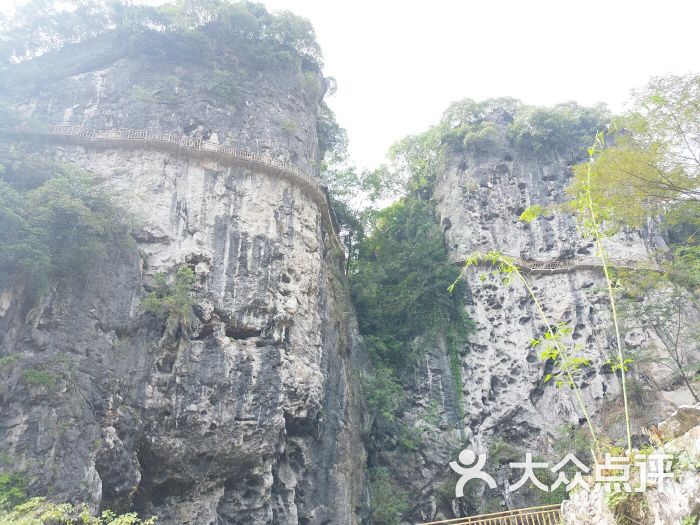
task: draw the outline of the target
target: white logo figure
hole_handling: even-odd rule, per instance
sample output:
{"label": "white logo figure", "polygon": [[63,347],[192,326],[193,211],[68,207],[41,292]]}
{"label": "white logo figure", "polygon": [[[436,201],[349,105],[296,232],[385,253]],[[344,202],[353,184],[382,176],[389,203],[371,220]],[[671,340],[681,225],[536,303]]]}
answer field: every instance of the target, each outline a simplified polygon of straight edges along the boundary
{"label": "white logo figure", "polygon": [[[555,490],[564,483],[567,493],[577,487],[581,487],[585,490],[590,490],[590,487],[586,481],[582,478],[582,472],[587,473],[591,470],[580,461],[576,457],[573,453],[568,453],[559,463],[550,469],[553,473],[558,474],[558,476],[554,483],[550,488],[550,492]],[[566,473],[564,470],[570,462],[579,470],[575,472],[573,480],[569,480]]]}
{"label": "white logo figure", "polygon": [[604,464],[595,463],[595,486],[597,491],[603,490],[606,492],[632,492],[630,481],[630,466],[628,457],[618,456],[612,456],[606,452]]}
{"label": "white logo figure", "polygon": [[674,475],[671,471],[672,467],[672,463],[673,455],[662,453],[653,453],[647,456],[647,459],[650,460],[648,465],[649,467],[646,472],[645,489],[646,487],[646,481],[656,481],[657,488],[659,492],[665,492],[665,487],[664,480],[669,479],[673,479]]}
{"label": "white logo figure", "polygon": [[476,460],[476,456],[474,452],[468,449],[463,449],[459,455],[459,462],[453,461],[449,464],[452,470],[461,476],[456,485],[455,490],[455,496],[459,498],[464,496],[464,487],[467,482],[473,479],[480,479],[487,483],[490,489],[494,489],[497,485],[494,479],[488,474],[482,471],[483,467],[485,466],[487,457],[486,454],[480,454],[477,462],[472,466],[462,466],[473,464]]}
{"label": "white logo figure", "polygon": [[542,491],[547,492],[549,491],[549,487],[537,479],[534,473],[534,469],[548,469],[548,463],[544,462],[532,462],[532,453],[528,452],[524,463],[509,463],[510,468],[524,469],[524,473],[521,479],[513,485],[507,488],[508,492],[516,491],[521,487],[529,480]]}

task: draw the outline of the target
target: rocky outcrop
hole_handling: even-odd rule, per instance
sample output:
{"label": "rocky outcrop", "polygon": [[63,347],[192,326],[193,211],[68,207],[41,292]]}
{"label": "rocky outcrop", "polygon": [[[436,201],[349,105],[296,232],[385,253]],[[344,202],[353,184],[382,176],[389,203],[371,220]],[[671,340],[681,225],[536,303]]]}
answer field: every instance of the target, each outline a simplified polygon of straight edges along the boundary
{"label": "rocky outcrop", "polygon": [[700,516],[700,476],[697,469],[700,464],[700,406],[683,406],[667,420],[660,424],[659,428],[682,430],[680,434],[672,433],[663,437],[675,437],[667,443],[653,452],[657,454],[670,454],[673,458],[673,477],[665,480],[663,490],[653,488],[641,493],[627,495],[613,499],[609,495],[599,491],[578,491],[572,494],[570,500],[564,502],[562,509],[562,517],[565,524],[578,525],[598,524],[615,525],[621,521],[647,525],[684,525],[697,523]]}
{"label": "rocky outcrop", "polygon": [[[507,469],[508,461],[522,461],[526,451],[556,462],[564,455],[555,450],[565,427],[576,429],[586,422],[572,391],[543,381],[553,366],[540,360],[539,351],[529,345],[532,339],[541,337],[546,329],[526,288],[516,278],[506,285],[485,266],[473,266],[464,273],[469,288],[463,302],[475,325],[468,342],[460,347],[461,383],[455,390],[455,374],[451,371],[445,343],[416,342],[427,347],[421,362],[405,381],[413,407],[404,415],[403,423],[421,438],[417,451],[406,450],[391,441],[381,444],[377,462],[392,465],[400,484],[408,490],[414,504],[410,514],[416,522],[530,506],[551,501],[537,491],[507,492],[519,472]],[[582,236],[573,215],[552,211],[528,224],[518,218],[526,208],[537,203],[547,209],[564,201],[572,169],[552,151],[527,152],[508,145],[504,132],[496,152],[449,151],[442,159],[431,191],[452,259],[461,263],[469,254],[494,250],[530,261],[555,261],[595,255],[593,241]],[[601,433],[617,439],[624,435],[624,418],[612,416],[621,413],[619,379],[606,364],[615,348],[612,336],[610,310],[602,272],[594,267],[556,273],[534,273],[527,276],[551,324],[566,323],[573,331],[568,343],[592,361],[579,378],[583,399]],[[447,466],[464,447],[490,455],[487,471],[496,478],[499,489],[491,491],[477,483],[464,498],[454,499],[455,474]],[[621,231],[607,240],[608,250],[616,258],[649,264],[666,247],[651,223],[646,229]],[[647,442],[641,431],[674,409],[655,392],[633,406],[635,443]],[[637,376],[645,391],[671,382],[668,372],[652,365]],[[634,333],[626,334],[630,348],[634,345]],[[455,264],[456,275],[463,264]]]}
{"label": "rocky outcrop", "polygon": [[[250,523],[360,523],[365,516],[361,403],[353,371],[365,367],[358,332],[343,282],[341,256],[330,241],[331,232],[317,204],[298,185],[255,168],[189,157],[185,152],[163,152],[141,147],[130,148],[24,143],[22,147],[91,172],[135,220],[137,249],[116,249],[104,266],[96,268],[82,289],[54,288],[30,312],[22,311],[21,289],[3,290],[0,313],[1,355],[14,357],[2,368],[0,446],[13,471],[26,473],[32,492],[99,508],[130,509],[159,516],[163,524]],[[210,64],[138,53],[117,56],[99,42],[42,57],[52,71],[45,80],[32,76],[32,91],[8,90],[27,119],[105,129],[123,127],[168,131],[266,152],[313,172],[319,160],[316,119],[324,81],[317,69],[254,69],[251,56],[239,55],[236,68],[213,74]],[[159,320],[144,311],[143,301],[157,273],[171,274],[184,265],[196,272],[194,320],[188,329]],[[234,94],[219,77],[233,75]],[[40,370],[40,380],[28,381],[28,370]]]}

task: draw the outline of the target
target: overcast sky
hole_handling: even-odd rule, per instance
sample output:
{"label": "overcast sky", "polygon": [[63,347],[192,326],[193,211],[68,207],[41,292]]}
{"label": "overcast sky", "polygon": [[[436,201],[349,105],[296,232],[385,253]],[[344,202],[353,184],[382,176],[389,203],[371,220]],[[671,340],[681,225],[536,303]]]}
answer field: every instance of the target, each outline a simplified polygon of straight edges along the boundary
{"label": "overcast sky", "polygon": [[[621,110],[631,88],[643,86],[651,75],[700,72],[700,38],[697,26],[700,15],[700,2],[689,0],[618,0],[605,2],[564,0],[494,0],[464,1],[433,0],[420,2],[385,0],[263,0],[270,10],[288,9],[311,20],[325,55],[325,73],[338,79],[338,92],[327,101],[349,134],[351,155],[359,166],[372,167],[382,162],[388,146],[406,134],[420,132],[436,121],[451,101],[467,97],[475,99],[509,95],[531,104],[549,105],[573,99],[587,105],[603,100],[614,110]],[[0,0],[0,9],[9,10],[16,1]],[[158,0],[146,0],[150,3],[163,3]]]}

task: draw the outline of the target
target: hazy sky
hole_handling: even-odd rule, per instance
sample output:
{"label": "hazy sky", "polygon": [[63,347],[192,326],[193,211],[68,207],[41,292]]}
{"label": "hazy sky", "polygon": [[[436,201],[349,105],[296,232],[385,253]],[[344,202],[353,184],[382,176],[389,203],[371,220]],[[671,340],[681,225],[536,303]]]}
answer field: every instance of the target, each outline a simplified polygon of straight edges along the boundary
{"label": "hazy sky", "polygon": [[[573,99],[586,105],[604,100],[614,110],[621,109],[631,88],[642,86],[652,74],[700,72],[700,38],[697,27],[700,16],[700,3],[692,0],[636,1],[497,0],[463,1],[433,0],[420,2],[384,0],[263,0],[270,10],[288,9],[313,21],[325,58],[325,73],[338,79],[338,92],[328,100],[342,126],[348,128],[351,154],[359,166],[373,167],[382,161],[389,145],[406,134],[418,132],[435,123],[450,102],[465,97],[480,99],[498,96],[513,96],[527,103],[548,105]],[[8,10],[15,1],[0,0],[0,9]]]}

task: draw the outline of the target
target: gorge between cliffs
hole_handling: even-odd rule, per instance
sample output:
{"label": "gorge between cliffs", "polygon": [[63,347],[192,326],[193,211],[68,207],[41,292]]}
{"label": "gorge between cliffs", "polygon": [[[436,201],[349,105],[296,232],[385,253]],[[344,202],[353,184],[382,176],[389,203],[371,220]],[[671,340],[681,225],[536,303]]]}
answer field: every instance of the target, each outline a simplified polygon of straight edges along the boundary
{"label": "gorge between cliffs", "polygon": [[[665,427],[667,438],[682,438],[691,465],[699,465],[698,347],[700,321],[696,207],[674,223],[645,211],[627,223],[601,213],[611,226],[600,243],[608,255],[620,309],[619,340],[600,248],[572,201],[572,190],[585,172],[591,147],[615,117],[604,106],[586,107],[572,102],[544,109],[507,98],[455,101],[431,129],[397,142],[389,163],[368,173],[354,168],[347,154],[347,137],[325,102],[336,86],[325,74],[311,23],[288,12],[270,14],[258,3],[194,2],[155,7],[97,2],[97,12],[76,10],[69,16],[35,13],[47,41],[16,32],[9,43],[14,59],[0,66],[0,523],[11,523],[11,509],[36,496],[96,515],[105,510],[156,517],[161,525],[270,524],[330,525],[419,523],[558,504],[570,496],[562,489],[543,492],[531,483],[511,491],[521,476],[508,466],[530,454],[553,465],[569,451],[588,464],[597,458],[590,429],[610,451],[625,452],[627,438],[636,451],[661,446]],[[673,496],[623,511],[638,521],[598,516],[596,523],[684,524],[700,512],[700,483],[695,469],[677,475]],[[466,485],[463,498],[454,494],[459,475],[449,467],[465,448],[486,456],[495,489],[480,481]],[[671,334],[657,328],[647,306],[666,304],[679,329]],[[561,523],[585,523],[575,513],[591,503],[578,495]],[[668,342],[675,337],[680,366],[666,366]],[[599,504],[615,515],[628,501]],[[618,342],[631,360],[617,365]]]}

